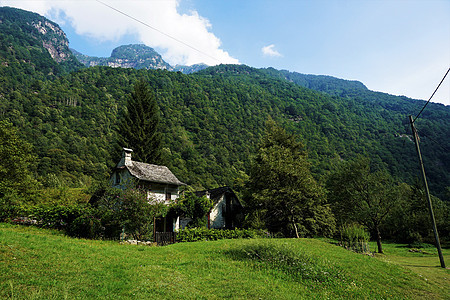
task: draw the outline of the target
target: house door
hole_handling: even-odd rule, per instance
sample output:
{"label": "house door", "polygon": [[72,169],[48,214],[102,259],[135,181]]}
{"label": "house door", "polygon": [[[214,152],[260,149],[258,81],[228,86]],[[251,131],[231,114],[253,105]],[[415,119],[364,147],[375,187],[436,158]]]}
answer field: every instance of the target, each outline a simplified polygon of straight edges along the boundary
{"label": "house door", "polygon": [[160,217],[155,219],[155,231],[158,232],[173,232],[173,219],[168,217]]}

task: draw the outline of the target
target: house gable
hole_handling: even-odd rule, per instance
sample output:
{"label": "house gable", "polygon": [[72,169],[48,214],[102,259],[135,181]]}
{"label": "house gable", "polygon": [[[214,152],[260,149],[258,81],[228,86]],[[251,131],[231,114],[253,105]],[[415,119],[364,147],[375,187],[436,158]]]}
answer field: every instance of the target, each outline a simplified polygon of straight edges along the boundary
{"label": "house gable", "polygon": [[206,196],[212,200],[214,205],[209,214],[209,227],[218,229],[223,228],[229,229],[237,227],[241,225],[243,215],[242,213],[243,207],[238,198],[232,189],[228,187],[221,187],[219,188],[196,192],[197,196]]}
{"label": "house gable", "polygon": [[185,185],[184,183],[177,179],[177,177],[165,166],[150,164],[134,161],[131,158],[132,149],[123,148],[122,158],[112,173],[110,181],[113,186],[124,189],[129,185],[137,181],[137,184],[148,191],[149,197],[154,197],[157,201],[169,203],[171,200],[175,200],[179,194],[179,187]]}

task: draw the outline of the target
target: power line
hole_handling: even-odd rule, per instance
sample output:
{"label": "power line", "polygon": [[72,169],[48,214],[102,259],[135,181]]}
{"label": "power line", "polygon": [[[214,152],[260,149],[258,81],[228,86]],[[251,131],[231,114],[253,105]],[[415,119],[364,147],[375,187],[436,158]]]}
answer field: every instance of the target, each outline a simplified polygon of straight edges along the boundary
{"label": "power line", "polygon": [[430,101],[441,85],[442,83],[445,79],[450,70],[450,68],[449,68],[439,84],[427,102],[423,107],[417,116],[415,118],[414,117],[413,124],[417,118],[418,118]]}
{"label": "power line", "polygon": [[188,44],[164,32],[140,20],[126,13],[121,11],[118,9],[103,2],[99,0],[95,0],[99,3],[123,15],[147,27],[154,30],[161,34],[186,46],[210,58],[220,63],[221,61],[215,57],[212,56]]}
{"label": "power line", "polygon": [[[449,149],[446,147],[441,144],[443,143],[440,143],[430,136],[426,134],[425,134],[422,132],[421,134],[429,139],[436,144],[442,149],[448,152],[449,153],[450,153],[450,149]],[[418,132],[420,131],[416,129],[417,133]]]}

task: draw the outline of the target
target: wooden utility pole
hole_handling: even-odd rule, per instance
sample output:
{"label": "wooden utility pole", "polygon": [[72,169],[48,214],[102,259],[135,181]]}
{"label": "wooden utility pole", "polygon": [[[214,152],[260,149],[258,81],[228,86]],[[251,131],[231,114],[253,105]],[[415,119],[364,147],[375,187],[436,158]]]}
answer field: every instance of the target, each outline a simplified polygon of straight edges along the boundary
{"label": "wooden utility pole", "polygon": [[433,227],[434,234],[436,242],[436,245],[438,252],[441,265],[442,268],[445,268],[445,264],[440,243],[439,237],[436,224],[430,195],[428,186],[421,154],[419,144],[418,135],[416,129],[414,125],[414,121],[411,115],[409,117],[410,122],[415,145],[418,157],[425,189],[430,215]]}

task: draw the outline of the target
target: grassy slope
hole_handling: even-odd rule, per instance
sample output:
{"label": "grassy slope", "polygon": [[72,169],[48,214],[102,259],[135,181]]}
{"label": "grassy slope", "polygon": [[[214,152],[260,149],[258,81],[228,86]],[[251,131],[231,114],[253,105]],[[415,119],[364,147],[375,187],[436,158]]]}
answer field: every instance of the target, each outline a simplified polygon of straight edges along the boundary
{"label": "grassy slope", "polygon": [[[33,228],[0,224],[0,298],[34,299],[71,298],[206,298],[296,299],[303,298],[415,298],[442,299],[449,298],[445,291],[450,290],[449,271],[437,267],[439,263],[435,256],[419,263],[421,275],[412,267],[404,267],[397,264],[414,264],[415,259],[419,260],[425,255],[416,253],[409,254],[405,248],[386,247],[387,254],[380,259],[353,253],[319,240],[312,239],[258,240],[228,240],[212,242],[184,243],[163,247],[120,245],[116,242],[70,239],[57,232]],[[446,259],[450,263],[450,251],[446,250]],[[430,283],[435,278],[438,283]]]}

